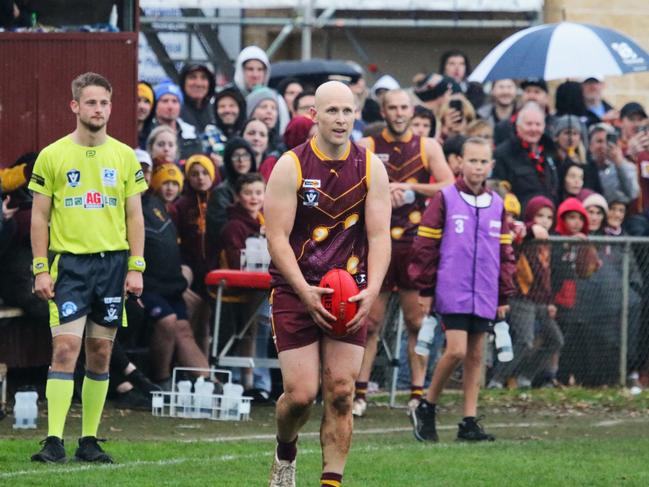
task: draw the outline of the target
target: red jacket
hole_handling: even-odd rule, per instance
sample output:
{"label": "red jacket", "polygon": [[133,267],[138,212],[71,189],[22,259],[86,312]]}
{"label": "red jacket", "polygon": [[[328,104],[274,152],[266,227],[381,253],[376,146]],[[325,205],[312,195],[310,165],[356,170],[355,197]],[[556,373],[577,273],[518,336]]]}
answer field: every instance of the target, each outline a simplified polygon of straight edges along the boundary
{"label": "red jacket", "polygon": [[264,221],[261,212],[257,219],[253,219],[248,212],[238,202],[236,204],[228,208],[228,221],[221,232],[219,255],[219,268],[240,270],[240,258],[241,250],[246,248],[246,239],[250,237],[260,235]]}

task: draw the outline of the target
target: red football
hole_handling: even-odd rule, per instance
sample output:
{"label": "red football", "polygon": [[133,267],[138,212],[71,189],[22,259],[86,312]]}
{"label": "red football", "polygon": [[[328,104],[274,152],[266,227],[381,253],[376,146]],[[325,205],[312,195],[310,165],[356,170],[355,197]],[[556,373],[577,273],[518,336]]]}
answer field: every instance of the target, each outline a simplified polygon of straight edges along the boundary
{"label": "red football", "polygon": [[321,298],[323,306],[326,310],[338,319],[332,325],[332,334],[336,336],[344,336],[347,332],[347,324],[355,315],[357,311],[357,303],[348,301],[349,298],[359,293],[359,289],[352,275],[345,270],[339,269],[332,269],[326,273],[320,282],[320,287],[333,289],[333,293],[325,295]]}

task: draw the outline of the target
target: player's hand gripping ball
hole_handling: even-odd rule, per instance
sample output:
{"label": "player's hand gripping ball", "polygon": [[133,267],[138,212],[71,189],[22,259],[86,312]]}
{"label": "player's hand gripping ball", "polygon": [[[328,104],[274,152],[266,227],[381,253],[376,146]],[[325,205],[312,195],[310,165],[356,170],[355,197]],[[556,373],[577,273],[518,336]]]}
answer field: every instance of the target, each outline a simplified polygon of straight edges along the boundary
{"label": "player's hand gripping ball", "polygon": [[343,336],[347,334],[347,323],[355,316],[358,306],[357,302],[348,302],[349,298],[359,293],[359,289],[352,275],[345,270],[341,269],[332,269],[326,273],[320,282],[319,287],[332,289],[335,292],[321,296],[322,306],[330,313],[336,317],[336,321],[332,324],[332,334],[336,336]]}

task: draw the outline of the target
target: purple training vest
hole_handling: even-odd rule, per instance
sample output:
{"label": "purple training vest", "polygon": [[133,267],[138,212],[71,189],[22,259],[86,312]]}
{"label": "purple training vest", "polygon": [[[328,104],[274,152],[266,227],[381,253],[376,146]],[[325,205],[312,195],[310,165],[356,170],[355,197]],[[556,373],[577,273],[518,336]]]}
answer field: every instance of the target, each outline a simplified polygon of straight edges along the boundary
{"label": "purple training vest", "polygon": [[495,319],[497,310],[500,266],[500,242],[502,221],[503,201],[497,194],[486,192],[478,196],[460,193],[456,185],[451,185],[442,190],[445,206],[445,221],[441,245],[436,290],[436,311],[442,314],[472,314],[490,320]]}

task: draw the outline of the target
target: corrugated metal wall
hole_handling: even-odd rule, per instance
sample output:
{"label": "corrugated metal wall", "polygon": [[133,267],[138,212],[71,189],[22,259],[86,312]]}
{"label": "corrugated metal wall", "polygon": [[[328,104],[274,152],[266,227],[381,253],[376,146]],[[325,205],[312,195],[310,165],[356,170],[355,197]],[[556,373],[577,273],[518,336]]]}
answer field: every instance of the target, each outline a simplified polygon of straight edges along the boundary
{"label": "corrugated metal wall", "polygon": [[21,154],[41,149],[53,141],[74,130],[76,120],[69,107],[71,98],[70,83],[78,74],[89,71],[95,71],[107,77],[113,86],[113,107],[108,129],[110,135],[132,146],[136,143],[137,33],[70,33],[66,34],[14,33],[0,33],[0,166],[8,166]]}

